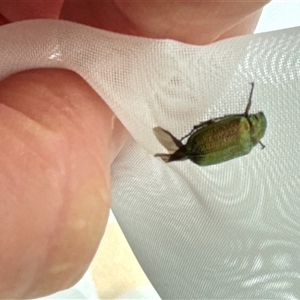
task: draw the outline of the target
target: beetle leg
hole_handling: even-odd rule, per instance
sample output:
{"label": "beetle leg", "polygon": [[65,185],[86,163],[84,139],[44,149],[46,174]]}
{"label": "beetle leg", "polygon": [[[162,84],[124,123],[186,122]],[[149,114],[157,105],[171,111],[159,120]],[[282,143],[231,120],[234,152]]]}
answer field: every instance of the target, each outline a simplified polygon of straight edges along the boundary
{"label": "beetle leg", "polygon": [[193,129],[187,134],[180,139],[180,142],[189,136],[196,130],[207,125],[214,123],[216,119],[210,119],[212,120],[205,121],[200,123],[200,124],[193,126]]}
{"label": "beetle leg", "polygon": [[[214,123],[219,120],[224,119],[224,117],[228,117],[237,116],[233,114],[231,115],[226,115],[223,117],[214,118],[207,121],[201,122],[200,124],[193,126],[193,129],[187,134],[180,139],[180,141],[181,141],[188,137],[195,131],[201,128]],[[240,115],[243,116],[245,115]]]}
{"label": "beetle leg", "polygon": [[[201,122],[200,124],[193,126],[193,128],[190,132],[180,139],[180,141],[181,141],[189,136],[195,131],[199,129],[208,125],[210,125],[216,122],[225,118],[233,117],[234,116],[239,116],[236,114],[232,114],[230,115],[226,115],[222,117],[214,118],[207,121]],[[242,116],[244,116],[244,114],[239,115]]]}
{"label": "beetle leg", "polygon": [[180,141],[181,142],[186,138],[192,134],[195,130],[195,128],[193,128],[189,133],[181,138]]}
{"label": "beetle leg", "polygon": [[254,82],[252,82],[250,83],[252,87],[250,92],[249,99],[245,112],[245,116],[248,117],[250,108],[252,103],[252,98],[254,87]]}
{"label": "beetle leg", "polygon": [[262,148],[260,149],[264,149],[265,147],[265,146],[260,140],[259,142]]}

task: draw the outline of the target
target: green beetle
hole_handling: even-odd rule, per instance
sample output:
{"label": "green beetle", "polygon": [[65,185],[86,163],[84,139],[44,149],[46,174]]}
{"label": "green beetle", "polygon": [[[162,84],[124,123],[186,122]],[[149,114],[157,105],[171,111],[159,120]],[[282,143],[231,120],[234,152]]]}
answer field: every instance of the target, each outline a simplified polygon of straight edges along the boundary
{"label": "green beetle", "polygon": [[[252,86],[247,106],[244,114],[235,114],[209,120],[196,125],[189,133],[179,140],[174,137],[170,132],[160,127],[156,127],[152,130],[159,141],[169,152],[169,154],[155,154],[155,156],[160,157],[166,162],[188,159],[201,166],[206,166],[220,163],[248,154],[254,146],[260,143],[263,149],[265,147],[260,140],[261,140],[265,133],[267,125],[266,117],[262,111],[255,114],[249,114],[254,86],[254,83],[251,83]],[[188,138],[186,145],[181,142],[186,138]]]}

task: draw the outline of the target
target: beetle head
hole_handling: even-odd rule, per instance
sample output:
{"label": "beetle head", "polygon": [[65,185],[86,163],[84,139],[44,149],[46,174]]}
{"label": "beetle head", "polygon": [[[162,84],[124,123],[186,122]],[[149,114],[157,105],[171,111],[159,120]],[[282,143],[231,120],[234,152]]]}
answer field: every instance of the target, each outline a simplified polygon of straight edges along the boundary
{"label": "beetle head", "polygon": [[248,119],[251,127],[251,139],[254,145],[256,145],[262,139],[264,135],[266,130],[267,124],[266,118],[263,112],[259,112],[259,113],[249,115]]}

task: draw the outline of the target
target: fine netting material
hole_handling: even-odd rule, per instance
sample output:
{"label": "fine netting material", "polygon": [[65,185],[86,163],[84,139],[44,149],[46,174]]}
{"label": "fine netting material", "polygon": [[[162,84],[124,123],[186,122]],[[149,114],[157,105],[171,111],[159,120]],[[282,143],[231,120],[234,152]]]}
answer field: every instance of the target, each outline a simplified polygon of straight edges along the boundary
{"label": "fine netting material", "polygon": [[[251,299],[273,298],[300,299],[300,207],[299,148],[300,109],[299,105],[300,83],[300,28],[239,37],[222,41],[208,46],[193,46],[169,40],[148,39],[122,35],[64,21],[37,20],[17,23],[0,27],[1,79],[18,71],[40,67],[57,67],[70,69],[81,75],[109,105],[133,136],[113,164],[113,211],[139,262],[157,291],[162,298]],[[193,125],[205,120],[245,111],[251,86],[249,82],[255,82],[251,112],[264,111],[268,122],[266,134],[262,141],[267,147],[262,151],[259,145],[248,155],[222,164],[201,168],[189,161],[166,164],[152,154],[167,152],[156,139],[152,131],[153,126],[161,126],[178,138],[189,132]]]}

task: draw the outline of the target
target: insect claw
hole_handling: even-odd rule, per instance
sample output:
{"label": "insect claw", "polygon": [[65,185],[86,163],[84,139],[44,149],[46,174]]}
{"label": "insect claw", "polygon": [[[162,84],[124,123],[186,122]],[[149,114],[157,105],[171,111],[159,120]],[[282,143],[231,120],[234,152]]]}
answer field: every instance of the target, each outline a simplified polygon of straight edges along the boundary
{"label": "insect claw", "polygon": [[261,146],[261,150],[262,150],[266,147],[265,146],[260,140],[259,142]]}

